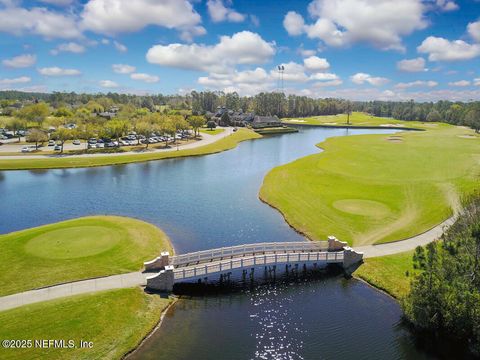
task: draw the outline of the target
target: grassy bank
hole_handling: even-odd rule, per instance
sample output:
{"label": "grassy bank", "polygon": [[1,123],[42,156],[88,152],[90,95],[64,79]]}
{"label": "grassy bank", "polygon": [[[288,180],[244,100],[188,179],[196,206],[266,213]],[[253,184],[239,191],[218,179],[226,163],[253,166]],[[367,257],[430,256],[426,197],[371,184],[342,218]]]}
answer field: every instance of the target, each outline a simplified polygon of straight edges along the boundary
{"label": "grassy bank", "polygon": [[221,128],[216,128],[211,130],[206,128],[203,128],[198,130],[202,133],[203,133],[211,135],[216,135],[225,131],[225,129]]}
{"label": "grassy bank", "polygon": [[413,277],[418,271],[413,268],[413,262],[412,258],[414,251],[409,251],[402,253],[381,257],[371,258],[365,259],[364,263],[355,271],[354,276],[364,280],[373,286],[386,292],[395,298],[400,299],[406,295],[410,289],[410,282]]}
{"label": "grassy bank", "polygon": [[366,135],[331,138],[320,144],[324,152],[306,157],[272,170],[265,178],[260,193],[262,199],[280,210],[291,225],[314,240],[322,239],[331,234],[354,245],[371,244],[403,239],[425,231],[440,223],[452,214],[452,208],[457,206],[459,196],[473,191],[478,185],[480,142],[473,130],[442,124],[428,124],[428,130],[421,132],[404,132],[393,135]]}
{"label": "grassy bank", "polygon": [[299,130],[291,127],[276,127],[274,128],[268,128],[260,129],[256,129],[255,132],[262,135],[276,134],[289,133],[295,133]]}
{"label": "grassy bank", "polygon": [[0,296],[11,294],[35,288],[67,282],[140,270],[143,266],[143,262],[154,258],[163,250],[173,251],[168,238],[159,228],[145,222],[130,218],[111,216],[96,216],[76,219],[43,226],[7,234],[0,236]]}
{"label": "grassy bank", "polygon": [[301,125],[310,125],[330,127],[364,127],[407,128],[415,128],[421,123],[415,122],[407,122],[390,118],[376,117],[365,113],[357,112],[353,112],[348,119],[346,114],[331,115],[323,116],[317,116],[302,118],[288,118],[282,119],[282,123]]}
{"label": "grassy bank", "polygon": [[93,348],[77,348],[69,349],[55,348],[43,349],[39,348],[13,349],[0,348],[0,359],[118,359],[136,347],[141,341],[155,326],[159,321],[161,313],[170,303],[170,299],[163,299],[156,295],[147,295],[139,288],[130,288],[77,296],[29,305],[6,311],[0,312],[0,339],[57,339],[74,340],[77,346],[81,340],[93,342]]}
{"label": "grassy bank", "polygon": [[132,163],[191,156],[196,156],[216,153],[234,148],[239,142],[250,139],[260,138],[262,136],[250,130],[242,128],[236,132],[213,143],[195,148],[176,151],[160,152],[150,152],[128,155],[90,156],[71,157],[28,159],[14,159],[0,160],[0,170],[15,170],[38,169],[61,168],[89,167]]}

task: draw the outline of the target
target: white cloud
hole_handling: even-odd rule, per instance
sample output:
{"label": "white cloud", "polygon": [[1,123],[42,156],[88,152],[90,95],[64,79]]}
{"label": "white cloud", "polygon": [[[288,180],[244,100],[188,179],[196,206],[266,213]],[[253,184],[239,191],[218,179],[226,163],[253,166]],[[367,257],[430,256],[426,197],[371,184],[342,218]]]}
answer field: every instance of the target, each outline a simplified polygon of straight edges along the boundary
{"label": "white cloud", "polygon": [[419,72],[428,71],[425,67],[426,63],[425,59],[421,57],[417,57],[419,58],[411,59],[405,59],[397,62],[397,69],[401,71],[408,72]]}
{"label": "white cloud", "polygon": [[129,65],[125,64],[114,64],[113,63],[112,68],[115,73],[124,74],[128,74],[132,73],[136,71],[136,67],[134,66]]}
{"label": "white cloud", "polygon": [[220,90],[227,92],[233,92],[235,91],[243,95],[253,95],[261,91],[271,91],[275,83],[272,78],[263,68],[257,67],[256,69],[252,70],[239,71],[235,70],[228,73],[210,73],[207,77],[198,77],[198,83],[208,88]]}
{"label": "white cloud", "polygon": [[117,88],[119,86],[118,83],[115,82],[110,80],[101,80],[99,83],[100,86],[106,88]]}
{"label": "white cloud", "polygon": [[451,61],[468,60],[476,57],[480,55],[480,44],[469,44],[462,40],[450,41],[440,37],[428,36],[417,49],[421,53],[429,53],[429,61]]}
{"label": "white cloud", "polygon": [[366,42],[382,49],[390,49],[403,50],[402,36],[410,34],[416,30],[425,28],[427,24],[423,15],[426,9],[421,0],[404,0],[400,1],[392,0],[313,0],[308,7],[310,16],[317,20],[312,24],[306,24],[302,16],[295,12],[291,11],[286,14],[283,24],[289,35],[299,35],[305,32],[308,37],[321,40],[326,44],[332,46],[344,46],[359,42]]}
{"label": "white cloud", "polygon": [[467,30],[469,34],[476,42],[480,42],[480,20],[472,23],[469,23],[467,27]]}
{"label": "white cloud", "polygon": [[458,87],[466,87],[471,85],[471,82],[467,80],[461,80],[459,81],[453,82],[449,82],[448,85]]}
{"label": "white cloud", "polygon": [[284,18],[283,23],[284,28],[285,28],[289,35],[296,36],[301,35],[305,30],[305,23],[303,17],[299,14],[294,11],[289,11]]}
{"label": "white cloud", "polygon": [[127,52],[128,50],[128,48],[123,44],[117,41],[114,41],[113,43],[116,49],[121,52]]}
{"label": "white cloud", "polygon": [[144,73],[132,73],[130,76],[131,79],[141,81],[148,83],[155,83],[159,81],[161,79],[157,76],[151,75]]}
{"label": "white cloud", "polygon": [[473,84],[476,86],[480,86],[480,78],[477,78],[473,79]]}
{"label": "white cloud", "polygon": [[20,55],[12,58],[10,59],[6,59],[2,61],[3,65],[13,68],[24,68],[33,66],[36,62],[37,58],[36,59],[36,55],[30,54],[23,54],[25,55]]}
{"label": "white cloud", "polygon": [[361,85],[362,84],[367,83],[374,86],[381,86],[389,82],[390,81],[386,78],[382,77],[373,77],[369,74],[365,73],[357,73],[350,77],[350,78],[353,83]]}
{"label": "white cloud", "polygon": [[231,8],[225,6],[222,0],[207,0],[207,8],[210,16],[213,22],[220,22],[224,21],[237,22],[241,22],[245,20],[246,16],[238,12]]}
{"label": "white cloud", "polygon": [[459,6],[454,2],[456,1],[446,0],[436,0],[436,4],[437,8],[444,12],[453,11],[459,9]]}
{"label": "white cloud", "polygon": [[57,67],[44,67],[46,68],[42,68],[38,69],[38,71],[41,75],[48,76],[77,76],[81,74],[82,73],[78,70],[74,69],[69,69]]}
{"label": "white cloud", "polygon": [[[284,67],[283,80],[287,82],[300,82],[298,83],[306,82],[310,79],[305,72],[305,69],[303,65],[293,62],[283,63],[280,65]],[[279,74],[277,68],[270,70],[270,74],[272,78],[279,78]]]}
{"label": "white cloud", "polygon": [[31,81],[31,78],[26,76],[21,76],[23,77],[12,78],[8,78],[0,79],[0,85],[8,85],[17,84],[26,83]]}
{"label": "white cloud", "polygon": [[69,39],[82,37],[81,32],[78,28],[75,18],[71,15],[66,15],[43,8],[37,8],[27,9],[14,6],[8,6],[0,11],[0,32],[10,33],[16,35],[31,34],[43,36],[48,39],[55,38],[60,38]]}
{"label": "white cloud", "polygon": [[82,45],[74,42],[71,42],[67,43],[59,44],[55,49],[51,50],[52,55],[56,55],[62,52],[66,52],[75,53],[77,54],[85,52],[85,46]]}
{"label": "white cloud", "polygon": [[402,83],[402,82],[395,85],[395,88],[401,89],[405,89],[413,87],[434,87],[438,86],[438,82],[434,81],[424,81],[419,80],[415,81],[406,83]]}
{"label": "white cloud", "polygon": [[154,25],[182,31],[195,27],[201,22],[201,17],[194,9],[191,3],[186,0],[164,0],[160,1],[146,0],[91,0],[85,5],[81,15],[82,19],[82,25],[85,29],[93,31],[97,33],[112,35],[128,32],[135,32],[149,25]]}
{"label": "white cloud", "polygon": [[338,78],[338,76],[336,74],[332,73],[315,73],[317,74],[313,74],[310,76],[310,80],[317,80],[322,81],[333,80],[337,80]]}
{"label": "white cloud", "polygon": [[324,58],[320,58],[316,56],[311,56],[305,59],[304,60],[304,65],[306,69],[307,70],[311,72],[321,72],[329,69],[330,65],[328,61]]}
{"label": "white cloud", "polygon": [[258,34],[247,31],[243,31],[230,36],[222,36],[217,44],[212,46],[193,44],[189,45],[183,44],[156,45],[150,48],[146,55],[147,61],[151,63],[171,67],[193,70],[200,70],[212,72],[224,72],[236,64],[254,64],[263,63],[270,59],[275,53],[275,47],[273,43],[269,43],[262,39]]}
{"label": "white cloud", "polygon": [[317,52],[316,50],[310,49],[305,49],[302,47],[300,47],[297,52],[303,57],[309,57],[314,56]]}
{"label": "white cloud", "polygon": [[338,86],[343,84],[343,81],[339,79],[333,79],[335,80],[331,80],[319,82],[314,83],[312,86],[316,88],[327,87]]}
{"label": "white cloud", "polygon": [[45,3],[58,6],[67,6],[72,4],[73,2],[73,0],[39,0],[43,3]]}

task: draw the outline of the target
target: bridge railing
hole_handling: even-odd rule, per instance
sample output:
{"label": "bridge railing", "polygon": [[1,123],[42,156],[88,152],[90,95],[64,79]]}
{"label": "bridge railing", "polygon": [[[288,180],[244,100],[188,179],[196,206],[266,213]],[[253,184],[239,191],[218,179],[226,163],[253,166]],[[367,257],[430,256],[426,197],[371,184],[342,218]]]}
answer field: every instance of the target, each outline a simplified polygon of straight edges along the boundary
{"label": "bridge railing", "polygon": [[174,281],[180,281],[184,279],[199,277],[214,273],[235,269],[252,267],[258,265],[270,265],[285,264],[299,262],[313,262],[320,261],[328,263],[334,263],[343,262],[344,258],[343,250],[336,252],[316,252],[296,253],[274,254],[257,255],[218,261],[214,263],[208,263],[179,268],[173,270],[174,276]]}
{"label": "bridge railing", "polygon": [[250,244],[227,247],[201,251],[174,256],[170,258],[169,263],[172,265],[178,265],[215,259],[227,257],[242,256],[250,254],[265,253],[290,252],[324,251],[328,250],[328,241],[322,241],[308,242],[275,242]]}

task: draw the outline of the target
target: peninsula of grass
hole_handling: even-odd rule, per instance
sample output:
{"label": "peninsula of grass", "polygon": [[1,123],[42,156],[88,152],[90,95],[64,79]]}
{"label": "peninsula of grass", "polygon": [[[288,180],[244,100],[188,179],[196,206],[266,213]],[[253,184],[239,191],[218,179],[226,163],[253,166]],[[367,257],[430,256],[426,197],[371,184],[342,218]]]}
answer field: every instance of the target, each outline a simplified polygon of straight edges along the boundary
{"label": "peninsula of grass", "polygon": [[402,132],[392,135],[363,135],[331,138],[320,144],[324,152],[308,156],[272,170],[266,176],[260,192],[261,199],[280,210],[293,227],[313,240],[325,239],[330,234],[355,246],[401,240],[426,231],[448,218],[458,206],[458,198],[470,193],[479,186],[480,156],[480,138],[470,129],[443,124],[427,124],[428,131]]}
{"label": "peninsula of grass", "polygon": [[91,216],[47,225],[11,233],[0,236],[0,297],[28,290],[68,282],[141,270],[144,262],[156,257],[162,251],[168,251],[173,252],[169,239],[159,228],[142,221],[125,217],[109,216]]}
{"label": "peninsula of grass", "polygon": [[326,127],[343,128],[347,127],[354,128],[387,128],[410,129],[415,129],[429,126],[429,124],[423,124],[416,122],[407,122],[390,118],[376,117],[372,115],[360,112],[353,112],[348,119],[346,114],[331,115],[307,117],[305,118],[286,118],[282,119],[282,123],[286,124],[305,125],[310,125]]}
{"label": "peninsula of grass", "polygon": [[295,133],[299,130],[291,127],[283,126],[285,127],[264,128],[262,129],[255,129],[255,132],[262,135],[278,134],[289,133]]}
{"label": "peninsula of grass", "polygon": [[142,152],[137,154],[100,156],[70,156],[32,159],[32,158],[5,159],[0,161],[0,170],[18,170],[41,169],[75,168],[82,167],[90,167],[111,165],[124,164],[182,157],[206,155],[216,153],[234,148],[240,142],[246,140],[260,138],[261,136],[253,131],[245,128],[241,128],[236,132],[228,136],[226,136],[213,143],[190,149],[185,149],[177,151],[154,152]]}
{"label": "peninsula of grass", "polygon": [[410,287],[410,283],[415,274],[420,271],[413,268],[413,258],[414,250],[410,251],[382,257],[369,258],[365,259],[363,264],[354,272],[355,276],[367,282],[375,287],[384,291],[399,300],[408,294]]}
{"label": "peninsula of grass", "polygon": [[225,131],[225,129],[221,128],[210,129],[204,128],[202,128],[198,130],[202,133],[203,133],[211,135],[216,135]]}
{"label": "peninsula of grass", "polygon": [[0,339],[30,339],[34,341],[44,339],[56,339],[73,340],[78,347],[81,340],[94,343],[92,348],[38,348],[10,349],[0,348],[0,359],[118,359],[138,346],[144,337],[155,327],[159,320],[162,312],[170,303],[170,299],[163,299],[156,295],[147,295],[139,288],[129,288],[76,296],[29,305],[14,309],[0,312]]}

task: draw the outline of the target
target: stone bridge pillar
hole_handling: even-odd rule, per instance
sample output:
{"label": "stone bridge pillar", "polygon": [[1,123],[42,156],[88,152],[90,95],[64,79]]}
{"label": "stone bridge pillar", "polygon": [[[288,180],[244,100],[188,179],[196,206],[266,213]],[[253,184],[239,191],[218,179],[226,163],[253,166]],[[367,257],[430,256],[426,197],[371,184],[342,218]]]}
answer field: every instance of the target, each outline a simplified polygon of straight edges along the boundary
{"label": "stone bridge pillar", "polygon": [[348,246],[348,244],[349,243],[340,241],[334,236],[328,236],[328,251],[340,251],[346,246]]}
{"label": "stone bridge pillar", "polygon": [[169,255],[170,255],[168,251],[164,252],[161,252],[161,255],[153,260],[144,263],[145,269],[146,270],[148,271],[153,270],[159,270],[165,268],[168,264],[169,266]]}
{"label": "stone bridge pillar", "polygon": [[163,271],[162,269],[159,273],[149,277],[147,277],[147,288],[150,289],[160,291],[172,291],[174,283],[174,275],[173,271],[175,267],[171,265],[167,265]]}
{"label": "stone bridge pillar", "polygon": [[358,252],[356,251],[352,248],[348,246],[345,246],[343,250],[344,250],[344,261],[343,265],[344,269],[348,269],[352,267],[353,266],[357,265],[363,261],[363,252]]}

